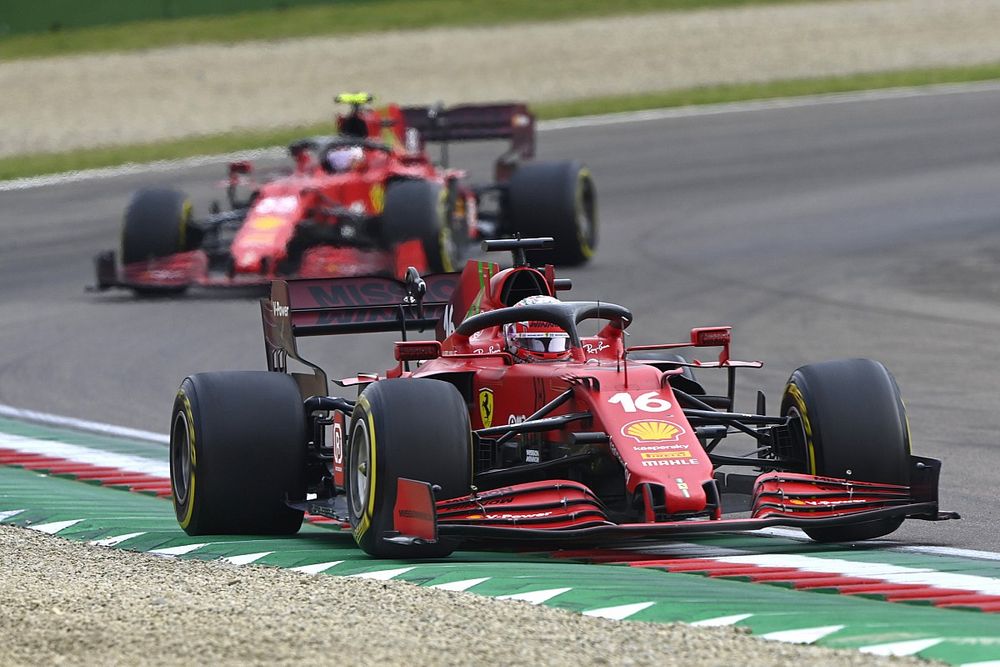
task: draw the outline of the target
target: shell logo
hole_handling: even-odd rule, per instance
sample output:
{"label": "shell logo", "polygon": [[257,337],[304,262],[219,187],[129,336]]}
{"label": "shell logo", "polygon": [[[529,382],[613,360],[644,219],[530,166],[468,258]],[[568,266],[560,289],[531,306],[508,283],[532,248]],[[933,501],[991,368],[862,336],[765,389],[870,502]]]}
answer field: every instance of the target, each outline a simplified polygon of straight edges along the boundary
{"label": "shell logo", "polygon": [[686,432],[683,427],[668,421],[662,420],[649,419],[630,422],[622,427],[621,431],[622,435],[630,437],[639,442],[654,442],[675,441]]}

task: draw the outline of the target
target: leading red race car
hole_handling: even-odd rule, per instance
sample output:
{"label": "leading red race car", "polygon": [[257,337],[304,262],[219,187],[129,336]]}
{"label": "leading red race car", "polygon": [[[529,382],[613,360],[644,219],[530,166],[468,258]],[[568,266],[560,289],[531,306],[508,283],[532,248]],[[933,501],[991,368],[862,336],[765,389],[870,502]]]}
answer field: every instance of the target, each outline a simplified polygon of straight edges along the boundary
{"label": "leading red race car", "polygon": [[[380,111],[370,107],[371,95],[362,93],[338,95],[337,101],[350,104],[350,112],[337,117],[338,136],[305,138],[290,145],[294,169],[279,176],[255,180],[250,162],[230,163],[228,187],[229,209],[195,219],[188,196],[174,189],[148,188],[135,193],[125,212],[119,256],[108,250],[97,257],[97,290],[123,286],[141,294],[178,293],[193,285],[210,286],[266,285],[275,277],[324,277],[374,274],[401,277],[408,266],[431,272],[453,271],[469,243],[493,237],[546,234],[557,238],[562,246],[549,260],[568,265],[585,263],[597,245],[596,193],[589,171],[576,161],[534,162],[535,118],[524,104],[465,105],[449,108],[388,106]],[[477,186],[465,183],[465,172],[447,167],[448,142],[507,138],[511,146],[495,163],[495,183]],[[426,151],[426,142],[442,143],[442,165],[435,164]]]}
{"label": "leading red race car", "polygon": [[[200,373],[183,380],[173,408],[170,453],[173,500],[180,525],[187,533],[295,533],[306,511],[349,522],[359,546],[373,556],[412,558],[445,556],[458,546],[504,542],[592,545],[775,526],[797,526],[818,541],[855,541],[891,534],[906,518],[937,520],[958,517],[938,510],[939,461],[911,454],[906,416],[895,380],[881,363],[863,358],[804,365],[790,376],[777,415],[766,415],[761,393],[755,413],[735,412],[735,374],[762,363],[732,360],[730,327],[695,327],[684,342],[625,347],[624,335],[634,316],[626,307],[602,301],[558,301],[556,293],[570,286],[548,266],[540,271],[526,264],[525,252],[547,245],[550,239],[486,241],[490,249],[511,249],[515,266],[501,271],[494,263],[469,262],[461,274],[407,274],[406,280],[367,277],[273,282],[271,297],[261,301],[269,372]],[[335,384],[360,389],[356,400],[329,395],[327,374],[298,355],[298,337],[399,330],[394,367],[381,374],[360,373]],[[726,392],[710,394],[693,372],[719,369],[726,375]],[[716,446],[731,435],[748,440],[749,455],[720,454]],[[681,348],[718,348],[717,359],[689,362],[675,352]],[[434,340],[406,340],[407,331],[436,331]]]}

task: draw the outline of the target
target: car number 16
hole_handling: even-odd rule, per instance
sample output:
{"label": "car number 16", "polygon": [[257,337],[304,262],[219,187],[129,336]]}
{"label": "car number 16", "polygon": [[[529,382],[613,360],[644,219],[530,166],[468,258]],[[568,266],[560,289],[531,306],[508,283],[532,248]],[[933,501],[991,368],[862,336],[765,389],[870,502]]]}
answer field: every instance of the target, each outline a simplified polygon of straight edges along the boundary
{"label": "car number 16", "polygon": [[640,394],[634,400],[631,394],[624,392],[617,393],[607,400],[612,404],[620,404],[624,412],[629,413],[643,412],[652,413],[666,412],[672,408],[671,403],[657,396],[657,391]]}

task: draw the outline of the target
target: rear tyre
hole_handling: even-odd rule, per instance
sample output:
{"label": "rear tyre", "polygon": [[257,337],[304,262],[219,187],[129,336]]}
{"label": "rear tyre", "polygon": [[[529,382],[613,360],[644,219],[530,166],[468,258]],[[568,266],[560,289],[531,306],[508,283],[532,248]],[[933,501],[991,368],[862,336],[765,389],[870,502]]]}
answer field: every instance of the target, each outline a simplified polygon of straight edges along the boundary
{"label": "rear tyre", "polygon": [[303,403],[295,381],[286,374],[254,371],[197,373],[183,380],[174,403],[170,443],[170,469],[175,513],[182,528],[190,535],[213,534],[294,534],[300,529],[304,512],[287,507],[286,501],[304,501],[307,429]]}
{"label": "rear tyre", "polygon": [[596,204],[596,190],[589,170],[576,161],[527,163],[517,168],[509,181],[507,200],[507,219],[510,233],[528,237],[549,236],[555,239],[555,248],[551,251],[532,251],[529,255],[535,263],[546,262],[569,266],[580,265],[590,260],[597,246],[598,238],[598,222]]}
{"label": "rear tyre", "polygon": [[[123,265],[169,256],[187,249],[189,240],[189,226],[192,208],[190,200],[182,191],[166,188],[144,188],[135,193],[125,211],[121,239],[121,256]],[[185,291],[187,287],[143,287],[133,289],[137,294],[154,296],[159,295],[179,294]]]}
{"label": "rear tyre", "polygon": [[[905,411],[895,379],[881,363],[868,359],[842,359],[799,367],[790,377],[781,402],[781,415],[798,417],[802,424],[801,442],[805,473],[861,481],[909,485],[910,440]],[[901,526],[902,517],[843,526],[803,529],[810,538],[823,542],[839,542],[864,540],[889,534]]]}
{"label": "rear tyre", "polygon": [[390,183],[387,189],[382,217],[382,231],[383,241],[390,246],[413,239],[420,239],[431,272],[450,272],[456,270],[460,257],[460,240],[451,227],[447,191],[441,184],[419,180],[401,180]]}
{"label": "rear tyre", "polygon": [[460,496],[469,492],[472,479],[472,443],[468,408],[460,393],[449,383],[431,379],[395,379],[379,381],[368,386],[359,399],[353,412],[347,451],[346,484],[350,521],[356,541],[365,552],[376,557],[420,558],[445,557],[453,551],[454,544],[440,540],[434,544],[396,544],[382,539],[385,533],[392,530],[397,481],[401,477],[430,483],[441,487],[435,496],[440,499]]}

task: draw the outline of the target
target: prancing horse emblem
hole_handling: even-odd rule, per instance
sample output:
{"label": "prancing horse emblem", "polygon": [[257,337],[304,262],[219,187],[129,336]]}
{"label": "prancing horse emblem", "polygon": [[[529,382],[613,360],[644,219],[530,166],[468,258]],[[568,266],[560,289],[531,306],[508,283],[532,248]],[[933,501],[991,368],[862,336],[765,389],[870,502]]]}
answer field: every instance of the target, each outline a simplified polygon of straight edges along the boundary
{"label": "prancing horse emblem", "polygon": [[494,394],[492,389],[484,388],[479,391],[479,404],[481,420],[484,428],[489,428],[492,424],[494,412]]}

